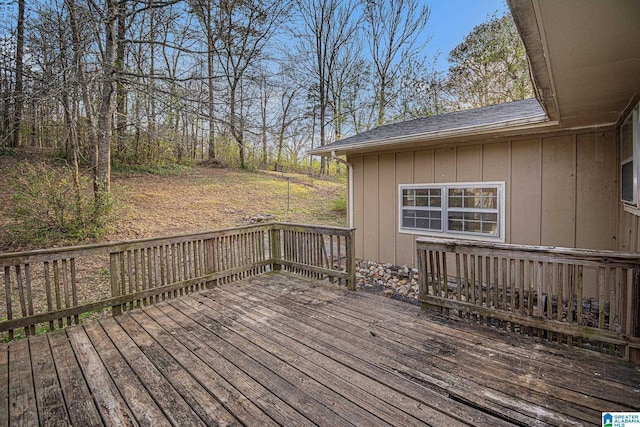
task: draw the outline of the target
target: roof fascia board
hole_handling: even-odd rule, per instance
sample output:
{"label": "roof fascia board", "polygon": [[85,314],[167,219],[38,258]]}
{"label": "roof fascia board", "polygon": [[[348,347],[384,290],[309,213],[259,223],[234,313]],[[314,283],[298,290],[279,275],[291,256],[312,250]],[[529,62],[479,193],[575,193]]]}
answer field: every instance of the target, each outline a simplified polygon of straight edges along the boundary
{"label": "roof fascia board", "polygon": [[549,54],[541,16],[539,0],[507,0],[510,9],[520,36],[524,44],[529,60],[531,77],[537,97],[550,120],[559,120],[559,112],[551,67],[548,60]]}
{"label": "roof fascia board", "polygon": [[[440,147],[454,145],[463,145],[469,143],[475,143],[484,138],[499,138],[524,139],[536,135],[542,135],[553,136],[557,134],[586,133],[601,131],[617,130],[617,124],[613,122],[596,125],[568,127],[560,127],[557,122],[549,122],[537,126],[519,127],[509,128],[500,133],[490,133],[462,134],[457,136],[463,136],[466,138],[455,143],[449,142],[443,145],[442,142],[448,138],[432,139],[428,141],[417,139],[412,140],[408,139],[399,143],[395,141],[392,143],[380,142],[375,145],[355,145],[348,147],[337,147],[320,150],[320,148],[306,154],[313,155],[327,155],[334,151],[337,155],[358,154],[381,151],[398,150],[406,150],[411,148],[410,143],[421,143],[419,147]],[[519,130],[528,131],[519,135],[513,132],[518,132]]]}

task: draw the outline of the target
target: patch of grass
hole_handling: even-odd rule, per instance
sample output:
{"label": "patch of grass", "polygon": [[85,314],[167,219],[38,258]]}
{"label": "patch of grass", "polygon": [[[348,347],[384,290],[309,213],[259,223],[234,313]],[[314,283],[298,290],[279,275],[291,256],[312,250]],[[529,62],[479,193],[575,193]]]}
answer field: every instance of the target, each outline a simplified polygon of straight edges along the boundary
{"label": "patch of grass", "polygon": [[346,212],[347,210],[347,203],[345,198],[344,195],[340,195],[338,198],[334,199],[332,206],[332,211],[337,212]]}
{"label": "patch of grass", "polygon": [[73,170],[68,167],[58,167],[22,162],[17,165],[10,179],[10,183],[13,190],[12,201],[8,214],[15,221],[7,228],[13,243],[29,246],[51,246],[53,242],[68,242],[73,243],[88,239],[101,238],[114,221],[115,199],[109,194],[105,194],[97,200],[89,190],[90,182],[86,177],[79,177],[79,187],[76,187]]}
{"label": "patch of grass", "polygon": [[112,167],[112,172],[116,174],[129,175],[133,175],[146,174],[164,176],[178,176],[191,169],[190,166],[175,164],[150,166],[140,165],[113,164]]}
{"label": "patch of grass", "polygon": [[17,151],[13,148],[4,146],[0,146],[0,156],[14,156],[16,152]]}

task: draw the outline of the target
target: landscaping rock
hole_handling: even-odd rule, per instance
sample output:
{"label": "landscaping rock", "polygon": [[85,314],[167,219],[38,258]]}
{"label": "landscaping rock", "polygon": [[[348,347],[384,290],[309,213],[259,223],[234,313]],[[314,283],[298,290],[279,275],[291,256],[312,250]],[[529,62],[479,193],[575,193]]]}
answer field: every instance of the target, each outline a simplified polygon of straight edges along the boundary
{"label": "landscaping rock", "polygon": [[253,224],[258,223],[262,223],[272,221],[274,220],[274,216],[270,214],[259,214],[249,218],[249,222]]}
{"label": "landscaping rock", "polygon": [[419,275],[417,270],[406,265],[400,266],[395,266],[390,263],[379,264],[373,261],[362,260],[358,260],[356,264],[356,280],[358,288],[380,293],[388,297],[397,297],[398,299],[409,300],[417,302],[418,298],[418,285]]}

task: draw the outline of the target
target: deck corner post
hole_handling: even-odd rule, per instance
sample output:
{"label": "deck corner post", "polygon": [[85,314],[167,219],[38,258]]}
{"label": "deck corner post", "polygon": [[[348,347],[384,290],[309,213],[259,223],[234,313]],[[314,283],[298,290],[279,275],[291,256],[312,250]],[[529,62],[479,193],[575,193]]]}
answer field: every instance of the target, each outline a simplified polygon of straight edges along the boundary
{"label": "deck corner post", "polygon": [[[120,282],[119,278],[118,257],[118,253],[110,252],[110,273],[111,295],[112,297],[116,297],[121,296]],[[117,315],[121,314],[122,308],[120,305],[113,305],[112,308],[112,315]]]}
{"label": "deck corner post", "polygon": [[269,229],[270,237],[270,251],[271,259],[272,271],[281,271],[283,265],[278,262],[281,260],[281,254],[280,245],[281,247],[280,238],[280,229],[275,226]]}
{"label": "deck corner post", "polygon": [[426,262],[425,260],[427,251],[423,248],[418,241],[417,248],[418,274],[418,294],[421,301],[421,306],[423,310],[428,310],[431,306],[424,301],[428,293],[427,275],[426,266]]}
{"label": "deck corner post", "polygon": [[346,264],[345,268],[348,275],[347,282],[347,289],[351,291],[356,291],[355,256],[355,229],[351,229],[346,237]]}

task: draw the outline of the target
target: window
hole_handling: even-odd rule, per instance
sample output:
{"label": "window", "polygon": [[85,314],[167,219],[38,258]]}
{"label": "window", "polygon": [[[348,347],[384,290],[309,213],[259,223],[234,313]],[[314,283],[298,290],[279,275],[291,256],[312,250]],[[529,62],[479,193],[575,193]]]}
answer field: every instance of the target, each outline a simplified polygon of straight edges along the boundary
{"label": "window", "polygon": [[640,168],[640,164],[639,160],[640,154],[640,129],[639,104],[626,119],[620,127],[620,153],[621,167],[620,174],[621,190],[620,188],[621,199],[625,204],[638,207],[638,179]]}
{"label": "window", "polygon": [[504,241],[504,182],[481,182],[477,183],[423,184],[400,185],[399,192],[400,197],[399,222],[400,232],[405,232],[446,237],[460,237],[485,240],[497,240]]}

